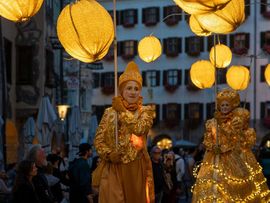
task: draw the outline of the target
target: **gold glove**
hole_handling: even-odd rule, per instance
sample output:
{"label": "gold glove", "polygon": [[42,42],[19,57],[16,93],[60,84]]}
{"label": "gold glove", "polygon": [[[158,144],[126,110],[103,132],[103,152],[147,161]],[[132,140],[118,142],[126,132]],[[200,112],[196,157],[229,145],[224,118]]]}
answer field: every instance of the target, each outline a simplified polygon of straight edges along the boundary
{"label": "gold glove", "polygon": [[116,96],[118,97],[113,97],[112,102],[112,107],[118,112],[122,112],[126,111],[126,109],[123,104],[122,99],[120,96]]}
{"label": "gold glove", "polygon": [[110,153],[109,156],[109,160],[113,163],[120,163],[121,161],[121,157],[122,155],[118,152],[114,151]]}

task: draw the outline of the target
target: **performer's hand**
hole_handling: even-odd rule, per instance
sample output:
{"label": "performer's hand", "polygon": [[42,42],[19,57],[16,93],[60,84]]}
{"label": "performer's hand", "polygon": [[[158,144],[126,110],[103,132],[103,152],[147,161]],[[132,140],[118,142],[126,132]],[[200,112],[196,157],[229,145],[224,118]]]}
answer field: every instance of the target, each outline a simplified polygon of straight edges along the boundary
{"label": "performer's hand", "polygon": [[121,161],[121,157],[122,155],[118,152],[113,151],[113,153],[112,151],[109,155],[109,160],[113,163],[120,163]]}
{"label": "performer's hand", "polygon": [[119,97],[113,97],[112,102],[112,107],[118,112],[122,112],[126,111],[126,109],[123,104],[122,101],[121,97],[117,96]]}

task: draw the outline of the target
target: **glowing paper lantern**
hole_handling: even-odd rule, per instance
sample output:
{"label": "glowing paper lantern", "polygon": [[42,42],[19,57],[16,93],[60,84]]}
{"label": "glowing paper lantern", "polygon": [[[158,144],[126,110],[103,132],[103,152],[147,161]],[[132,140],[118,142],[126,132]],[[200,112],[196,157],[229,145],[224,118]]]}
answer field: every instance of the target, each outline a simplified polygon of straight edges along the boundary
{"label": "glowing paper lantern", "polygon": [[245,19],[245,13],[244,11],[245,7],[244,0],[231,0],[225,7],[220,10],[218,10],[215,12],[208,13],[199,15],[195,15],[199,23],[207,30],[211,32],[223,34],[229,33],[233,31],[240,26]]}
{"label": "glowing paper lantern", "polygon": [[79,60],[88,63],[90,63],[101,59],[106,55],[113,40],[114,36],[114,31],[112,19],[110,15],[97,1],[93,0],[80,0],[73,3],[69,4],[63,9],[58,18],[57,23],[57,34],[60,41],[67,53]]}
{"label": "glowing paper lantern", "polygon": [[43,0],[0,0],[0,15],[9,20],[16,22],[21,22],[26,21],[33,16],[38,12],[43,3]]}
{"label": "glowing paper lantern", "polygon": [[174,0],[175,3],[186,12],[190,14],[201,14],[211,12],[213,12],[222,8],[231,0]]}
{"label": "glowing paper lantern", "polygon": [[196,86],[201,89],[208,88],[212,87],[215,81],[215,69],[211,62],[206,60],[202,60],[195,62],[191,67],[190,72],[190,76],[192,83]]}
{"label": "glowing paper lantern", "polygon": [[250,79],[250,74],[248,68],[247,68],[243,66],[231,66],[227,72],[226,75],[226,79],[228,84],[232,89],[237,90],[242,90],[246,89],[249,83]]}
{"label": "glowing paper lantern", "polygon": [[267,84],[270,86],[270,65],[269,63],[266,67],[264,74]]}
{"label": "glowing paper lantern", "polygon": [[145,37],[139,42],[138,47],[138,53],[140,58],[144,61],[148,63],[154,61],[161,55],[162,51],[161,43],[160,43],[159,39],[153,36],[148,36],[146,37]]}
{"label": "glowing paper lantern", "polygon": [[194,33],[199,36],[207,36],[211,35],[211,32],[210,32],[201,26],[201,25],[196,18],[196,16],[192,15],[191,15],[189,19],[189,24],[192,31]]}
{"label": "glowing paper lantern", "polygon": [[[210,60],[213,65],[216,65],[217,68],[226,68],[231,63],[232,57],[232,53],[229,47],[225,45],[221,44],[217,44],[211,48],[209,56]],[[216,53],[216,58],[215,56]]]}

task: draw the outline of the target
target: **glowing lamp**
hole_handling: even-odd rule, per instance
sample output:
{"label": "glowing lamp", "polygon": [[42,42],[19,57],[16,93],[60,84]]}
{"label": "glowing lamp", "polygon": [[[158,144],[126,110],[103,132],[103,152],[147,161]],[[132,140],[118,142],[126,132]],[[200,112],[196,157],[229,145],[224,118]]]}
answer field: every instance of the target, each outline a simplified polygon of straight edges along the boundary
{"label": "glowing lamp", "polygon": [[206,60],[202,60],[195,62],[191,67],[190,72],[190,76],[192,83],[196,86],[201,89],[208,88],[212,87],[215,81],[215,69],[211,62]]}
{"label": "glowing lamp", "polygon": [[248,68],[247,68],[243,66],[231,66],[228,70],[226,74],[226,79],[228,84],[232,89],[237,90],[243,90],[247,88],[250,80],[250,74]]}
{"label": "glowing lamp", "polygon": [[144,61],[148,63],[154,61],[161,55],[162,51],[161,43],[160,43],[159,39],[153,36],[148,36],[146,37],[145,37],[139,42],[138,47],[138,53],[140,58]]}
{"label": "glowing lamp", "polygon": [[218,45],[213,46],[210,51],[209,57],[212,64],[216,66],[218,68],[225,68],[230,65],[232,58],[232,53],[229,47],[225,45],[221,44],[216,44]]}
{"label": "glowing lamp", "polygon": [[190,14],[201,14],[211,12],[213,12],[222,8],[229,2],[232,0],[174,0],[175,3],[186,12]]}
{"label": "glowing lamp", "polygon": [[58,18],[57,23],[57,34],[60,41],[65,50],[73,57],[83,62],[90,63],[102,59],[107,53],[114,38],[114,31],[112,19],[110,15],[97,1],[93,0],[80,0],[73,3],[69,4],[63,9]]}
{"label": "glowing lamp", "polygon": [[36,14],[39,10],[41,7],[43,3],[43,0],[0,0],[0,15],[9,20],[16,22],[21,22],[26,21]]}
{"label": "glowing lamp", "polygon": [[189,24],[191,31],[195,34],[199,36],[207,36],[211,35],[211,32],[207,30],[200,24],[196,18],[196,16],[195,15],[191,15],[189,19]]}
{"label": "glowing lamp", "polygon": [[59,105],[57,106],[58,110],[59,117],[63,122],[66,117],[68,108],[71,106],[68,105]]}
{"label": "glowing lamp", "polygon": [[269,63],[266,67],[264,74],[267,84],[270,85],[270,65]]}
{"label": "glowing lamp", "polygon": [[199,15],[195,15],[199,23],[207,30],[211,32],[216,33],[224,34],[232,32],[238,28],[242,23],[245,19],[245,7],[244,0],[231,0],[225,7],[220,10],[218,10],[215,12],[208,13]]}

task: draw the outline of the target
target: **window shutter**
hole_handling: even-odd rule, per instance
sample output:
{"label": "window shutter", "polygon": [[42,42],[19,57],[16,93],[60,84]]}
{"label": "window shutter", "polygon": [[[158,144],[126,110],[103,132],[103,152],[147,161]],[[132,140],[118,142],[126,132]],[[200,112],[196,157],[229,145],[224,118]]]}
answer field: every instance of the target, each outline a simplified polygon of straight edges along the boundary
{"label": "window shutter", "polygon": [[234,48],[234,35],[232,35],[234,34],[230,35],[230,48]]}
{"label": "window shutter", "polygon": [[181,104],[177,104],[177,118],[180,122],[181,118]]}
{"label": "window shutter", "polygon": [[167,104],[163,104],[162,107],[162,114],[163,120],[166,120],[167,116]]}
{"label": "window shutter", "polygon": [[260,45],[262,49],[265,44],[265,33],[267,32],[261,32],[260,35],[261,41]]}
{"label": "window shutter", "polygon": [[185,69],[185,76],[184,80],[185,78],[184,83],[186,85],[188,85],[189,77],[189,69]]}
{"label": "window shutter", "polygon": [[138,24],[138,9],[134,9],[134,24]]}
{"label": "window shutter", "polygon": [[265,118],[265,102],[261,102],[261,106],[260,104],[261,108],[261,112],[260,113],[261,115],[261,119]]}
{"label": "window shutter", "polygon": [[203,52],[204,50],[204,41],[203,37],[200,37],[200,51]]}
{"label": "window shutter", "polygon": [[179,53],[183,52],[182,51],[182,38],[177,38],[178,52]]}
{"label": "window shutter", "polygon": [[167,39],[163,39],[163,53],[167,55]]}
{"label": "window shutter", "polygon": [[146,8],[143,8],[142,11],[142,22],[144,25],[145,21],[145,18]]}
{"label": "window shutter", "polygon": [[245,46],[248,50],[250,46],[250,34],[249,33],[245,33]]}
{"label": "window shutter", "polygon": [[184,117],[185,121],[187,119],[189,119],[189,104],[184,104]]}
{"label": "window shutter", "polygon": [[264,74],[265,70],[267,65],[262,65],[264,66],[261,66],[260,76],[260,80],[261,82],[265,82],[266,80]]}
{"label": "window shutter", "polygon": [[164,70],[163,73],[163,86],[166,86],[167,84],[167,72],[169,71]]}
{"label": "window shutter", "polygon": [[104,87],[105,81],[105,74],[107,73],[101,73],[101,87]]}
{"label": "window shutter", "polygon": [[163,7],[163,20],[168,14],[168,12],[169,6],[165,6],[167,7]]}
{"label": "window shutter", "polygon": [[124,45],[124,41],[120,41],[119,44],[118,51],[119,49],[118,54],[120,56],[124,55],[124,48],[123,50]]}
{"label": "window shutter", "polygon": [[156,21],[157,23],[160,22],[160,8],[158,7],[155,8],[156,12]]}
{"label": "window shutter", "polygon": [[262,13],[266,12],[266,8],[267,0],[261,0],[261,5],[260,12]]}
{"label": "window shutter", "polygon": [[[119,24],[122,25],[124,24],[124,14],[125,10],[120,10],[122,11],[119,11],[120,16],[119,17],[119,22],[120,20]],[[112,14],[112,16],[113,16],[113,15]]]}
{"label": "window shutter", "polygon": [[100,73],[93,73],[93,77],[94,81],[93,88],[98,88],[100,85]]}
{"label": "window shutter", "polygon": [[245,0],[245,13],[246,19],[250,14],[250,0]]}
{"label": "window shutter", "polygon": [[160,117],[160,111],[159,113],[160,109],[160,105],[155,104],[157,105],[155,105],[156,109],[156,116],[153,122],[153,125],[157,124],[157,122],[158,124],[160,120],[159,115]]}
{"label": "window shutter", "polygon": [[160,86],[160,71],[156,71],[156,86]]}
{"label": "window shutter", "polygon": [[199,115],[200,120],[203,120],[204,117],[203,112],[203,103],[199,103],[199,113],[200,117]]}
{"label": "window shutter", "polygon": [[134,50],[134,56],[138,55],[137,54],[137,43],[138,45],[137,40],[133,40]]}
{"label": "window shutter", "polygon": [[177,84],[180,85],[181,85],[182,77],[182,73],[181,75],[182,71],[181,70],[177,70]]}
{"label": "window shutter", "polygon": [[207,39],[207,50],[210,51],[213,45],[213,36],[211,35],[212,36],[208,36]]}
{"label": "window shutter", "polygon": [[146,72],[144,71],[142,71],[142,76],[143,82],[143,86],[147,86],[146,83]]}
{"label": "window shutter", "polygon": [[185,52],[188,53],[189,51],[189,45],[190,37],[186,37],[185,40]]}

